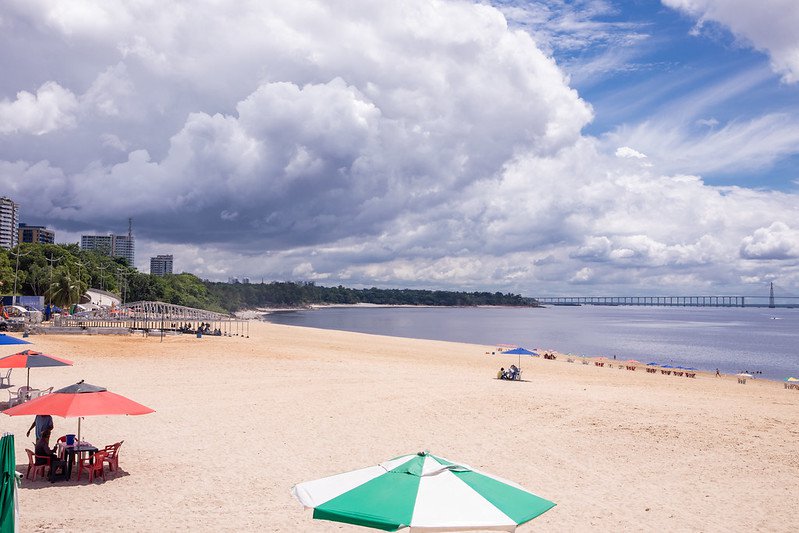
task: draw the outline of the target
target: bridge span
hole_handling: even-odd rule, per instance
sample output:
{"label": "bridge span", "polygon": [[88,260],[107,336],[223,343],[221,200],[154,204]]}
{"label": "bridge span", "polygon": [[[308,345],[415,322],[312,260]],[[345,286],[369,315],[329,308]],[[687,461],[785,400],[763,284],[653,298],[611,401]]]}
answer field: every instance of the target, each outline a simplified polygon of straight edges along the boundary
{"label": "bridge span", "polygon": [[546,297],[534,298],[538,303],[559,306],[590,305],[615,306],[662,306],[685,307],[747,307],[747,296],[713,296],[707,295],[705,296],[584,296],[562,297]]}

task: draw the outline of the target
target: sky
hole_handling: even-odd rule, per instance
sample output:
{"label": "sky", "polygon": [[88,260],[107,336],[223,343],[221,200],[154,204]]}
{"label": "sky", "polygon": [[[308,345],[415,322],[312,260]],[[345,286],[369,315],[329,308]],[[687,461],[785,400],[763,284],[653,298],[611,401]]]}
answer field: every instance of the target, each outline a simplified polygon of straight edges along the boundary
{"label": "sky", "polygon": [[175,268],[210,280],[309,281],[322,285],[503,291],[530,296],[672,294],[767,294],[768,282],[799,295],[799,4],[792,0],[584,0],[522,1],[406,0],[386,3],[363,0],[234,1],[92,0],[0,0],[0,193],[20,204],[22,221],[55,229],[57,242],[78,242],[81,234],[125,233],[132,217],[138,269],[149,272],[149,256],[173,253]]}

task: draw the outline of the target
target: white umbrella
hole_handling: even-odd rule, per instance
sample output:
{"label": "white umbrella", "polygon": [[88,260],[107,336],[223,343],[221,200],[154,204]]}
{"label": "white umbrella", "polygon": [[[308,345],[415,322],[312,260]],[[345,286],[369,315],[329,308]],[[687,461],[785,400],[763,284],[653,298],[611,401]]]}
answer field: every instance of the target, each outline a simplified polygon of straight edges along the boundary
{"label": "white umbrella", "polygon": [[449,531],[482,530],[515,531],[517,526],[534,518],[552,508],[556,504],[532,493],[514,483],[445,459],[422,452],[417,454],[401,456],[378,465],[298,484],[292,488],[292,493],[305,507],[314,509],[313,518],[347,523],[391,531],[409,527],[414,531]]}

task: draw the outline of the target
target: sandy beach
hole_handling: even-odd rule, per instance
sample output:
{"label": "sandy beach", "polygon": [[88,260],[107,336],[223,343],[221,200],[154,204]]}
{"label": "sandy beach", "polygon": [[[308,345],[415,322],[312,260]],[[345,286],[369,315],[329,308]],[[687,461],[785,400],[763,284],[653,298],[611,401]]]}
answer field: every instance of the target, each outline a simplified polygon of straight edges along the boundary
{"label": "sandy beach", "polygon": [[[82,424],[84,438],[98,446],[125,439],[120,452],[120,471],[90,485],[86,478],[56,483],[24,480],[19,495],[21,531],[368,531],[354,526],[316,521],[289,494],[295,483],[374,464],[399,455],[424,449],[513,480],[558,505],[518,531],[796,531],[799,491],[799,390],[786,390],[780,383],[752,379],[740,386],[733,375],[721,378],[701,373],[694,379],[565,362],[530,358],[522,359],[523,383],[495,380],[497,369],[518,361],[513,356],[485,355],[496,347],[376,336],[252,322],[248,338],[176,336],[165,337],[40,335],[31,338],[33,349],[74,360],[74,367],[32,369],[31,386],[59,388],[84,379],[154,408],[157,413],[134,417],[87,417]],[[33,418],[1,416],[2,430],[16,433],[18,470],[27,467],[25,448],[34,446],[25,433]],[[56,418],[54,435],[76,432],[77,420]],[[13,371],[13,385],[24,384],[25,370]],[[14,346],[4,346],[2,356],[17,352]]]}

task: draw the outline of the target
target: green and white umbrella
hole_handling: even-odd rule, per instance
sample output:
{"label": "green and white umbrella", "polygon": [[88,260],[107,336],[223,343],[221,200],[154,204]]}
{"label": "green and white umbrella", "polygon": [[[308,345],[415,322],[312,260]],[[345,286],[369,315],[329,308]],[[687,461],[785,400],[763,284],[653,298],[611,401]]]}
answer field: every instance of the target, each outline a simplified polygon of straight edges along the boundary
{"label": "green and white umbrella", "polygon": [[515,531],[516,527],[551,509],[556,504],[532,493],[514,483],[460,464],[423,452],[418,454],[401,456],[378,465],[298,484],[293,487],[292,493],[305,507],[314,509],[312,517],[391,531],[409,527],[411,531],[450,531],[483,530]]}

